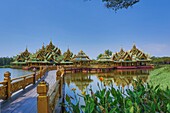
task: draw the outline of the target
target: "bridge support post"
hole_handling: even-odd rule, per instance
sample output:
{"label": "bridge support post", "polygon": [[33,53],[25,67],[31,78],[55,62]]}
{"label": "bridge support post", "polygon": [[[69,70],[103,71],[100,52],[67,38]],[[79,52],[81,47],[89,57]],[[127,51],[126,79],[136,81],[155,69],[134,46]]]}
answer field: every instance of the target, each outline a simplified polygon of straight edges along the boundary
{"label": "bridge support post", "polygon": [[42,83],[41,81],[39,85],[38,83],[37,92],[39,94],[37,98],[37,102],[38,106],[37,104],[38,113],[49,113],[49,98],[47,94],[49,89],[49,85],[44,81],[42,81]]}
{"label": "bridge support post", "polygon": [[6,72],[5,74],[4,72],[4,82],[6,82],[7,86],[7,98],[6,99],[10,98],[11,96],[11,76],[10,78],[11,74],[10,72]]}

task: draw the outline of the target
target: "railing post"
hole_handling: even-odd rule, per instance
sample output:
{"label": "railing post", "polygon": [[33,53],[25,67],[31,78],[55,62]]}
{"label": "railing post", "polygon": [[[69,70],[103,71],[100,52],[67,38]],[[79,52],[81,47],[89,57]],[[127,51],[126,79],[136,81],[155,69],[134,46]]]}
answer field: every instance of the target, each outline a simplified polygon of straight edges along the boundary
{"label": "railing post", "polygon": [[4,73],[4,82],[8,83],[7,84],[7,98],[6,99],[10,98],[11,96],[11,76],[10,78],[11,74],[11,73],[7,71],[8,72]]}
{"label": "railing post", "polygon": [[36,82],[36,68],[34,68],[33,71],[34,72],[33,77],[33,84],[37,83]]}
{"label": "railing post", "polygon": [[23,84],[23,89],[25,89],[27,83],[26,82],[26,77],[24,77],[23,80],[24,81]]}
{"label": "railing post", "polygon": [[61,71],[59,70],[57,70],[56,75],[56,80],[59,80],[61,75]]}
{"label": "railing post", "polygon": [[49,89],[49,85],[44,81],[42,81],[42,83],[41,81],[39,85],[38,83],[37,92],[39,94],[37,98],[37,107],[38,113],[49,113],[49,98],[47,94]]}
{"label": "railing post", "polygon": [[56,81],[59,80],[59,97],[61,97],[61,71],[59,70],[57,70],[56,75]]}
{"label": "railing post", "polygon": [[43,68],[44,67],[40,66],[40,71],[39,69],[40,74],[40,78],[42,78],[43,74],[42,72]]}

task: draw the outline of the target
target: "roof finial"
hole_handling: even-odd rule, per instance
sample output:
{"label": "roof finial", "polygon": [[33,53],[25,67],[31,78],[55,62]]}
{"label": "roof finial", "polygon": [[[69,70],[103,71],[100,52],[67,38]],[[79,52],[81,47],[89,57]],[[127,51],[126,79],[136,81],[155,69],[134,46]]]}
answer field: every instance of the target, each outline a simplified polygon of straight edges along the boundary
{"label": "roof finial", "polygon": [[70,51],[69,46],[67,46],[67,52]]}
{"label": "roof finial", "polygon": [[120,51],[124,51],[122,46]]}
{"label": "roof finial", "polygon": [[136,49],[136,45],[134,41],[133,44],[133,48]]}
{"label": "roof finial", "polygon": [[121,44],[120,48],[121,46],[121,52],[123,50],[123,46]]}
{"label": "roof finial", "polygon": [[26,46],[26,50],[24,51],[28,51],[27,44]]}
{"label": "roof finial", "polygon": [[51,38],[50,43],[52,46],[52,40]]}
{"label": "roof finial", "polygon": [[42,49],[44,49],[45,48],[44,43],[43,41],[43,44]]}

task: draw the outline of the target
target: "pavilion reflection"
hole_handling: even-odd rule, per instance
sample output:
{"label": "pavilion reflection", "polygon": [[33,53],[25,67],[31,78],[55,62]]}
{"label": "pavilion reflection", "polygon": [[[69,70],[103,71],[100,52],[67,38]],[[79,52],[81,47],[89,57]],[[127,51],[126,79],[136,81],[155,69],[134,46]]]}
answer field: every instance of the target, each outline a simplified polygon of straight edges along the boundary
{"label": "pavilion reflection", "polygon": [[138,79],[142,80],[142,82],[146,83],[148,79],[149,75],[149,70],[116,70],[111,73],[107,73],[101,74],[103,73],[97,74],[98,78],[103,77],[104,79],[104,81],[106,85],[110,85],[111,82],[115,84],[116,86],[120,86],[123,87],[131,85],[133,81]]}
{"label": "pavilion reflection", "polygon": [[141,79],[144,83],[147,82],[149,75],[149,70],[115,70],[115,71],[108,73],[89,74],[81,73],[71,74],[67,74],[65,77],[65,82],[66,82],[68,86],[72,83],[73,83],[82,91],[88,87],[92,82],[100,82],[99,79],[101,77],[105,78],[104,79],[104,83],[108,86],[109,86],[111,82],[115,84],[116,86],[120,86],[123,87],[131,85],[134,80]]}
{"label": "pavilion reflection", "polygon": [[70,83],[74,83],[79,89],[80,90],[82,91],[87,88],[88,85],[92,82],[93,82],[93,79],[91,79],[91,75],[90,75],[83,73],[75,73],[77,74],[72,74],[66,75],[65,80],[65,81],[69,87],[70,85]]}

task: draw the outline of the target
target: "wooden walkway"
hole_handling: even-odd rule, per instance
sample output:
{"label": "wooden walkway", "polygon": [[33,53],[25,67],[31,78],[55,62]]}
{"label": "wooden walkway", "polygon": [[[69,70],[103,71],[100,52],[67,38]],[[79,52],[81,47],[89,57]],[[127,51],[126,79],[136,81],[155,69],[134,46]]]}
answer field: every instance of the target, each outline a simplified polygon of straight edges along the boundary
{"label": "wooden walkway", "polygon": [[[37,86],[40,81],[38,81],[35,85],[29,86],[31,87],[24,89],[26,90],[22,90],[10,98],[9,100],[0,102],[0,113],[37,113],[37,95],[38,97],[37,90]],[[49,88],[53,85],[55,84],[56,80],[56,71],[49,71],[49,72],[45,74],[45,75],[41,80],[41,81],[44,80],[48,83],[49,83]]]}

